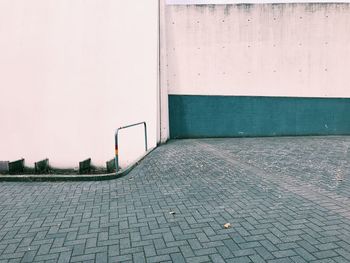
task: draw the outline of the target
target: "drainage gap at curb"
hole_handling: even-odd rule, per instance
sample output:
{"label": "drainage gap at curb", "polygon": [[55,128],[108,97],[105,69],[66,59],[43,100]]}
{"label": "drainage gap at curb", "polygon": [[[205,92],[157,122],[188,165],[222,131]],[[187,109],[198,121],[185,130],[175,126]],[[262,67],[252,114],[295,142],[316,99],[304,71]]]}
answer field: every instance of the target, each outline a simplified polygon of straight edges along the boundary
{"label": "drainage gap at curb", "polygon": [[49,159],[45,159],[38,162],[35,162],[35,174],[48,174],[50,170],[49,161]]}
{"label": "drainage gap at curb", "polygon": [[21,160],[12,161],[14,162],[9,162],[9,174],[20,174],[24,173],[24,164],[25,160],[23,159],[19,159]]}
{"label": "drainage gap at curb", "polygon": [[35,162],[33,167],[26,166],[25,159],[20,159],[12,162],[8,161],[0,161],[0,175],[60,175],[64,175],[95,174],[104,174],[116,172],[115,165],[107,163],[107,167],[102,167],[93,165],[90,158],[83,161],[79,162],[79,168],[58,168],[51,166],[48,158]]}
{"label": "drainage gap at curb", "polygon": [[[43,182],[48,181],[96,181],[109,180],[118,178],[122,177],[126,175],[142,161],[146,156],[152,152],[156,148],[153,148],[145,153],[142,157],[124,169],[111,173],[100,173],[107,170],[104,168],[93,167],[90,174],[78,174],[79,170],[67,169],[57,169],[49,167],[50,174],[46,174],[34,175],[34,169],[32,169],[31,174],[9,175],[0,175],[0,181],[7,181],[18,182],[22,181],[26,182],[37,181]],[[108,162],[112,169],[114,167],[111,163],[112,160]],[[24,168],[24,172],[27,170]],[[5,163],[3,166],[6,167]],[[47,163],[48,165],[48,158]]]}

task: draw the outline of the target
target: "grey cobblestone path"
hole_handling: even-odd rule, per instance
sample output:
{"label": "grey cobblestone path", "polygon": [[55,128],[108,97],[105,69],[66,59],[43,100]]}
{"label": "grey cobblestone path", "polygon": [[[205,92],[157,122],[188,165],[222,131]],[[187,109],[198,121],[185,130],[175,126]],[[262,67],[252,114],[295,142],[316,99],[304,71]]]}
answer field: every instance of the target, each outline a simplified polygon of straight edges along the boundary
{"label": "grey cobblestone path", "polygon": [[[111,181],[95,182],[39,183],[14,183],[6,182],[0,184],[0,262],[350,262],[350,157],[349,153],[350,137],[305,137],[287,138],[212,139],[172,141],[154,151],[126,177]],[[232,228],[224,229],[224,223],[231,223]]]}

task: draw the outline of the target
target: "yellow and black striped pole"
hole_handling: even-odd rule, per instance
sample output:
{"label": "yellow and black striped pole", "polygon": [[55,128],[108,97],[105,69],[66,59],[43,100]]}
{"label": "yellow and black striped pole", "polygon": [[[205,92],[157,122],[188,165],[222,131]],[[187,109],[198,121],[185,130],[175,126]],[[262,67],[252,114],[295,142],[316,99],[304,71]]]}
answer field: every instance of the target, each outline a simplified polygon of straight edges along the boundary
{"label": "yellow and black striped pole", "polygon": [[115,160],[116,172],[118,172],[119,168],[118,149],[118,130],[115,135]]}

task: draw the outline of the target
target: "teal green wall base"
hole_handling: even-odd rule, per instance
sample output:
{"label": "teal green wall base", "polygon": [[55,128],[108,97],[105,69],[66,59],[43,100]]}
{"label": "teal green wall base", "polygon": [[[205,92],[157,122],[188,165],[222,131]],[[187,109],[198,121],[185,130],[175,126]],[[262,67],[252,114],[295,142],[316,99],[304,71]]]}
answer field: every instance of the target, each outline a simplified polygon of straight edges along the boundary
{"label": "teal green wall base", "polygon": [[170,138],[227,137],[272,136],[318,135],[350,135],[350,99],[346,98],[307,98],[285,97],[263,97],[241,96],[208,96],[186,95],[169,95]]}

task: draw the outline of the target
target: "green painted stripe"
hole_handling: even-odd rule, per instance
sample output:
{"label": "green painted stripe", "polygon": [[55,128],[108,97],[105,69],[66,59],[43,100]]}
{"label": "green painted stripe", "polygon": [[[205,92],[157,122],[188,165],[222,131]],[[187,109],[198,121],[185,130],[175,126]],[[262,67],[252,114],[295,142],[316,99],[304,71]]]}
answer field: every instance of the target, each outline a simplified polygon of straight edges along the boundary
{"label": "green painted stripe", "polygon": [[307,98],[285,97],[264,97],[242,96],[208,96],[186,95],[169,95],[170,138],[227,137],[266,136],[319,135],[350,135],[350,98]]}

